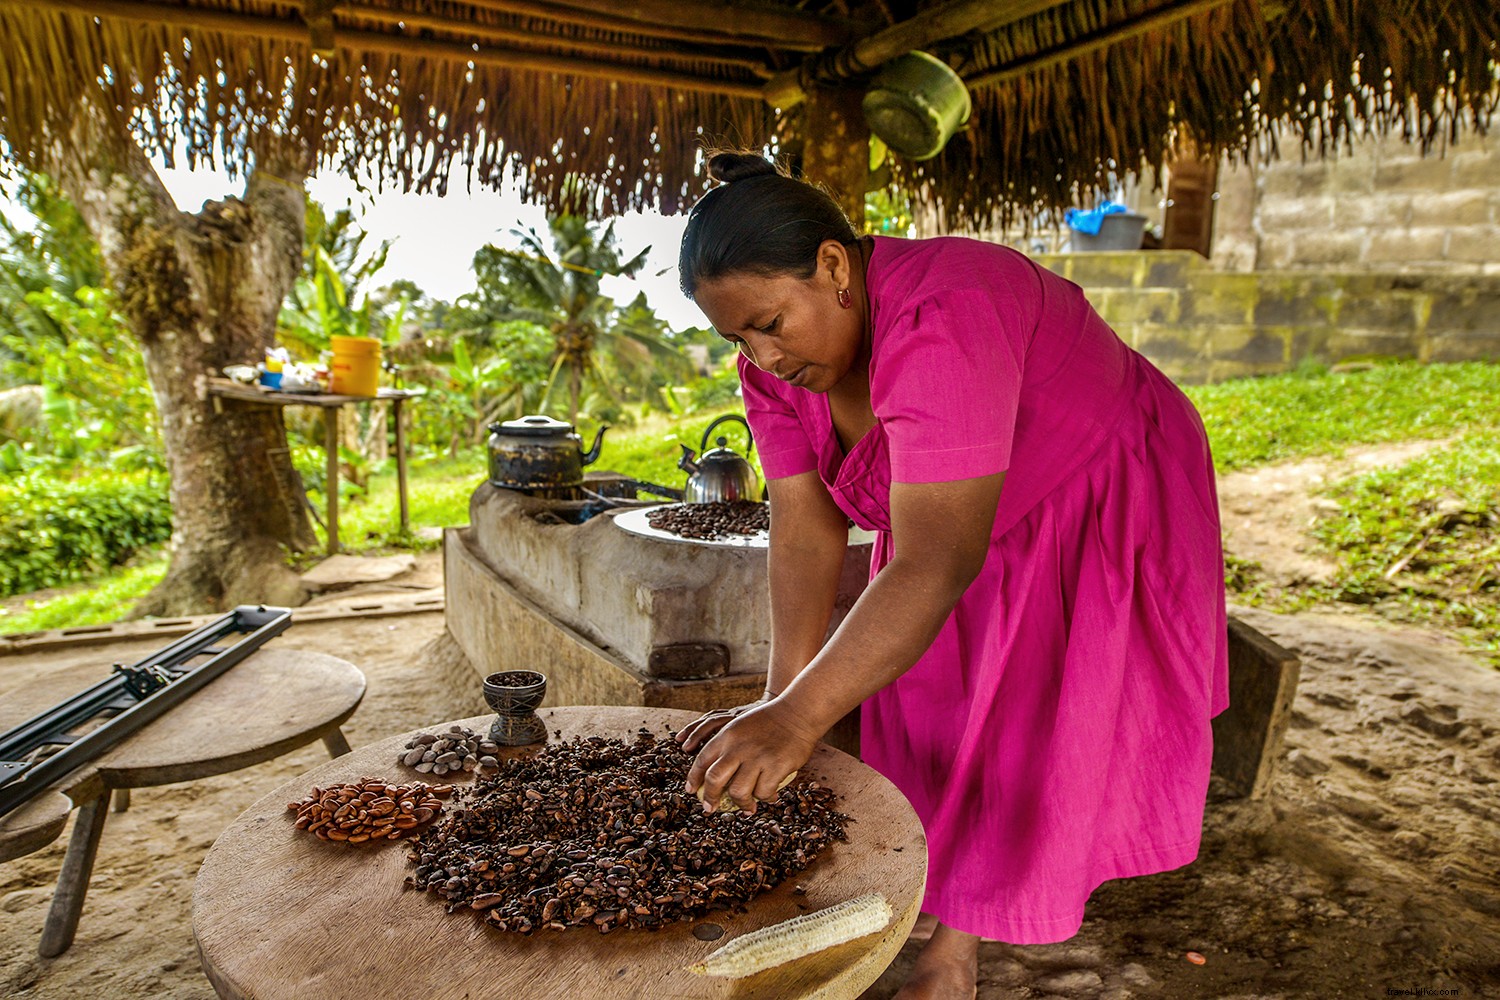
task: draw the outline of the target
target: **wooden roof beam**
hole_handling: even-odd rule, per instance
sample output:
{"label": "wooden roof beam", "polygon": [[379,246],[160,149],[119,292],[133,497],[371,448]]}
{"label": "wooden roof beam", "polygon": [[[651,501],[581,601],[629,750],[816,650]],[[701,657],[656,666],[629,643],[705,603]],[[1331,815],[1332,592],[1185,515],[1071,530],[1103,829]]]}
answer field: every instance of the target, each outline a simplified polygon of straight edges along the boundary
{"label": "wooden roof beam", "polygon": [[579,54],[606,56],[624,54],[640,58],[667,59],[676,58],[751,73],[763,78],[774,74],[763,60],[667,45],[655,48],[599,39],[556,37],[507,26],[480,24],[448,16],[404,12],[384,7],[363,6],[353,3],[342,3],[335,11],[341,23],[341,30],[346,30],[351,19],[370,21],[386,25],[451,33],[463,39],[483,42],[490,40],[529,46],[550,45],[568,49]]}
{"label": "wooden roof beam", "polygon": [[867,75],[889,60],[910,51],[924,49],[938,42],[975,32],[989,32],[1061,5],[1070,0],[1013,0],[998,4],[993,0],[950,0],[830,54],[807,60],[800,66],[776,75],[765,86],[763,98],[775,107],[788,108],[800,103],[811,86]]}
{"label": "wooden roof beam", "polygon": [[965,83],[972,91],[997,85],[1020,76],[1074,59],[1125,40],[1167,27],[1180,21],[1226,6],[1235,0],[1188,0],[1177,4],[1113,24],[1060,46],[988,70],[966,78]]}
{"label": "wooden roof beam", "polygon": [[[497,46],[411,38],[400,35],[339,29],[335,37],[338,50],[375,52],[406,57],[435,59],[494,66],[513,70],[562,73],[591,78],[747,98],[759,98],[760,86],[756,83],[716,79],[622,63],[612,63]],[[169,25],[232,35],[274,39],[307,47],[310,43],[308,26],[301,21],[128,0],[6,0],[14,6],[94,18]]]}
{"label": "wooden roof beam", "polygon": [[713,44],[750,44],[797,51],[819,51],[848,42],[855,30],[847,23],[780,8],[754,7],[739,5],[682,3],[677,0],[566,0],[557,4],[548,0],[466,0],[472,7],[584,26]]}

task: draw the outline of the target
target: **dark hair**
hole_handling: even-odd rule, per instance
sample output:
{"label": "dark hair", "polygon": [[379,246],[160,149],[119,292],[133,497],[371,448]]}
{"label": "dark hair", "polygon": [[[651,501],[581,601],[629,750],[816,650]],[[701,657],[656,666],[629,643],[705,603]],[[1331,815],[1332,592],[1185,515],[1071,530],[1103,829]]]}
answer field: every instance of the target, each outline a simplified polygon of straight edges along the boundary
{"label": "dark hair", "polygon": [[748,272],[770,275],[792,274],[805,279],[815,272],[817,247],[830,238],[848,246],[859,239],[856,231],[835,200],[819,188],[781,173],[775,164],[754,153],[719,152],[708,159],[708,174],[722,184],[706,193],[691,210],[680,248],[679,279],[683,293],[691,299],[699,282],[731,273]]}

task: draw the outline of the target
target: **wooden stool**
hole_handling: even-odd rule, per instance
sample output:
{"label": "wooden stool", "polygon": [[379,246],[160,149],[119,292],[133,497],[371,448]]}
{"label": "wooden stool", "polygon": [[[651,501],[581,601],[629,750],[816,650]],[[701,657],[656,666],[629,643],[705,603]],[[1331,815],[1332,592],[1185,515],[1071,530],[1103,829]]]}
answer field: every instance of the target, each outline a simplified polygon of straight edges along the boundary
{"label": "wooden stool", "polygon": [[[747,903],[747,912],[717,911],[696,922],[673,923],[654,932],[630,928],[605,935],[584,927],[525,936],[494,931],[473,911],[446,913],[441,899],[403,886],[409,871],[406,843],[355,847],[322,841],[294,828],[286,803],[303,798],[312,788],[372,776],[404,781],[424,777],[395,763],[412,733],[380,741],[308,772],[256,802],[212,845],[194,886],[193,927],[204,969],[221,998],[280,998],[305,995],[331,1000],[397,996],[438,1000],[493,996],[516,1000],[555,1000],[560,997],[607,998],[819,997],[852,1000],[875,981],[898,953],[918,915],[926,880],[926,841],[915,813],[896,788],[871,768],[822,744],[802,771],[840,794],[836,807],[851,817],[848,843],[833,843],[808,869]],[[896,915],[883,931],[736,981],[695,975],[684,970],[735,936],[873,891],[884,893]],[[549,733],[631,739],[643,725],[659,736],[698,717],[696,712],[653,708],[580,706],[539,710]],[[692,928],[708,921],[725,928],[718,941],[697,940]],[[460,721],[484,732],[493,715]]]}
{"label": "wooden stool", "polygon": [[[226,773],[267,761],[321,738],[334,757],[350,751],[339,726],[353,714],[365,692],[365,675],[345,661],[316,652],[263,648],[145,727],[19,809],[0,819],[0,861],[22,856],[46,846],[59,836],[74,805],[80,807],[38,949],[43,958],[66,952],[74,938],[112,794],[128,795],[129,789],[169,784]],[[0,702],[0,727],[10,728],[41,712],[98,679],[95,675],[72,687],[64,683],[81,674],[77,669],[7,692]]]}
{"label": "wooden stool", "polygon": [[1245,623],[1230,617],[1228,624],[1229,680],[1230,707],[1213,720],[1213,773],[1223,780],[1226,789],[1233,797],[1258,799],[1267,795],[1291,715],[1292,705],[1300,675],[1300,659]]}

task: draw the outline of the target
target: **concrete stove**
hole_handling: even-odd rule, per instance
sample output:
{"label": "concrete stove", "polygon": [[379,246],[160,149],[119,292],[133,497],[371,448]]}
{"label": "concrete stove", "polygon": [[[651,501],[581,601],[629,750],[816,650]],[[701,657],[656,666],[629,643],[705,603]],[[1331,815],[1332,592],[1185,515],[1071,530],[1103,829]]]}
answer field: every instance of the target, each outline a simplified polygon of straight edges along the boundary
{"label": "concrete stove", "polygon": [[[503,669],[535,669],[549,675],[548,704],[635,704],[705,710],[752,701],[763,689],[770,637],[767,550],[763,544],[718,544],[659,538],[620,528],[613,520],[624,512],[654,505],[629,500],[590,517],[602,504],[594,500],[557,500],[484,484],[471,497],[469,526],[445,532],[446,622],[479,677]],[[866,537],[852,539],[844,567],[833,626],[840,622],[866,584],[871,546]],[[591,473],[585,487],[609,481],[609,473]]]}

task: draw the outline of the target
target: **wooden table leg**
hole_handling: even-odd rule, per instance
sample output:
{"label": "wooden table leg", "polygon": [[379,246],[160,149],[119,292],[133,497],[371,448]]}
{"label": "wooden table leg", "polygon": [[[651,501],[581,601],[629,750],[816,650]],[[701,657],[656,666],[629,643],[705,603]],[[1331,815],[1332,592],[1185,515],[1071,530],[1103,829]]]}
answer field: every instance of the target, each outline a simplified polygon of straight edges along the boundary
{"label": "wooden table leg", "polygon": [[400,532],[403,537],[409,534],[409,515],[407,485],[406,446],[403,414],[402,399],[396,398],[393,402],[393,416],[395,423],[395,440],[398,480],[398,488],[400,519]]}
{"label": "wooden table leg", "polygon": [[335,728],[333,731],[323,737],[323,742],[331,757],[335,758],[350,753],[351,749],[340,728]]}
{"label": "wooden table leg", "polygon": [[326,550],[328,555],[336,554],[339,550],[338,525],[338,510],[339,492],[338,487],[339,465],[339,407],[325,407],[324,412],[326,464],[325,485],[327,500],[326,508],[327,543]]}
{"label": "wooden table leg", "polygon": [[38,953],[43,957],[55,957],[66,951],[73,942],[107,815],[111,794],[107,789],[96,798],[80,808],[65,856],[52,903],[45,921]]}

